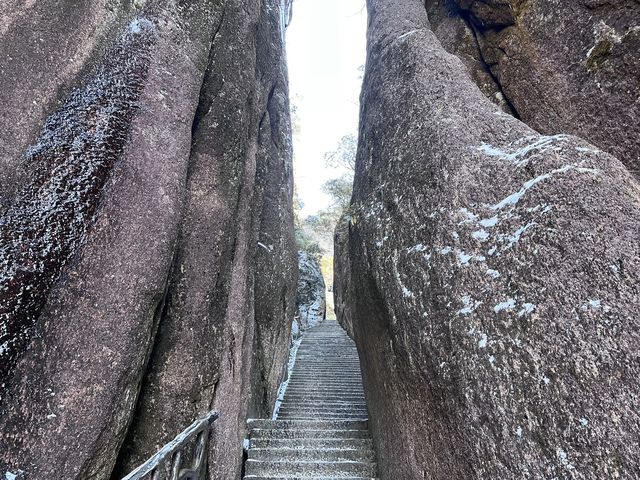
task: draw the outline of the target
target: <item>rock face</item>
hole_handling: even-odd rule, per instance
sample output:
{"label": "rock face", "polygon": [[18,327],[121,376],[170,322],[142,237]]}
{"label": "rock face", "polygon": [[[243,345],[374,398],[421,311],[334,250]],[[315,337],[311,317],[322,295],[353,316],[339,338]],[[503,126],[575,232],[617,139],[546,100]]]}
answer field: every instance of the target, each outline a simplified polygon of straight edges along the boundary
{"label": "rock face", "polygon": [[210,478],[234,478],[240,474],[244,421],[249,408],[261,411],[272,408],[286,358],[295,302],[296,268],[293,236],[290,132],[283,38],[288,6],[281,1],[194,1],[187,6],[170,2],[82,2],[75,4],[46,1],[12,6],[0,23],[0,88],[3,102],[0,135],[1,178],[0,265],[0,431],[0,471],[18,473],[20,478],[118,479],[212,407],[221,411],[210,453]]}
{"label": "rock face", "polygon": [[360,352],[371,427],[376,444],[382,479],[396,478],[634,478],[640,475],[640,456],[638,451],[640,386],[634,379],[640,375],[640,303],[640,187],[620,161],[577,137],[565,135],[544,136],[489,102],[470,78],[460,59],[446,52],[430,29],[424,4],[414,0],[369,0],[368,56],[361,110],[361,125],[354,191],[345,257],[338,254],[338,271],[348,267],[351,276],[341,293],[350,304],[354,335]]}
{"label": "rock face", "polygon": [[587,139],[620,159],[633,173],[640,176],[640,145],[637,139],[640,133],[640,82],[640,55],[640,3],[635,0],[557,0],[552,2],[544,0],[426,0],[432,28],[447,50],[460,56],[483,91],[501,103],[506,103],[528,125],[544,134],[571,133]]}
{"label": "rock face", "polygon": [[334,286],[333,291],[336,316],[339,323],[351,338],[354,338],[352,308],[352,294],[346,290],[351,287],[351,266],[349,260],[349,232],[350,216],[343,215],[338,222],[334,234]]}
{"label": "rock face", "polygon": [[300,251],[298,255],[298,260],[299,280],[297,288],[296,311],[296,317],[298,324],[294,329],[299,328],[304,330],[317,324],[326,318],[326,299],[325,284],[319,263],[306,252]]}

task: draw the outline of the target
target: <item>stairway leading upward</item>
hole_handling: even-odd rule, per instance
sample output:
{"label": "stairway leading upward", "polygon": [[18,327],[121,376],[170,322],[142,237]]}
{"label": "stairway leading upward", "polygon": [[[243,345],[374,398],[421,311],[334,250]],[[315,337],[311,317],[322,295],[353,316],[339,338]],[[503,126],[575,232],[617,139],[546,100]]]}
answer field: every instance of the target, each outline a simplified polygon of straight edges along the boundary
{"label": "stairway leading upward", "polygon": [[323,479],[357,480],[376,478],[377,471],[372,443],[367,426],[367,415],[357,351],[354,343],[334,320],[327,320],[319,325],[308,330],[298,350],[294,368],[276,420],[249,420],[250,444],[245,470],[245,479]]}

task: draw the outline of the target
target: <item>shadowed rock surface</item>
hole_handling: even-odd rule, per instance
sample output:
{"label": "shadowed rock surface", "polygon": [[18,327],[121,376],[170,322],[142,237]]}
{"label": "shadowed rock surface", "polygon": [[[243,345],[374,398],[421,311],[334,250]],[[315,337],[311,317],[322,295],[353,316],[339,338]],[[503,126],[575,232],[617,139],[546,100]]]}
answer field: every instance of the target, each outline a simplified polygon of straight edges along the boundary
{"label": "shadowed rock surface", "polygon": [[[567,135],[543,136],[489,102],[469,77],[460,59],[446,52],[430,29],[424,5],[416,0],[369,0],[368,60],[362,99],[360,139],[347,247],[347,258],[337,252],[338,270],[349,267],[351,278],[341,293],[351,305],[354,335],[360,352],[371,427],[377,450],[381,478],[441,479],[460,478],[636,478],[640,473],[638,450],[640,387],[634,380],[640,373],[639,344],[640,187],[620,161],[584,141]],[[527,93],[532,102],[543,96]]]}
{"label": "shadowed rock surface", "polygon": [[333,291],[336,316],[339,323],[351,338],[354,338],[352,310],[352,303],[351,303],[352,294],[346,291],[351,287],[351,268],[349,260],[349,234],[350,216],[344,214],[338,222],[334,234],[334,286]]}
{"label": "shadowed rock surface", "polygon": [[[210,453],[210,478],[233,478],[240,475],[243,428],[248,409],[272,409],[286,359],[295,303],[296,265],[291,202],[291,154],[286,72],[282,44],[287,5],[278,1],[202,1],[187,4],[152,0],[143,6],[114,2],[40,2],[14,6],[0,21],[0,56],[11,60],[0,67],[0,89],[4,98],[0,150],[2,161],[0,244],[0,338],[1,344],[0,471],[19,474],[19,478],[103,479],[122,476],[212,407],[221,411]],[[22,70],[33,72],[42,81],[14,79]],[[43,41],[26,50],[35,31]],[[268,237],[270,254],[258,250]],[[16,58],[15,48],[29,52]]]}
{"label": "shadowed rock surface", "polygon": [[319,263],[305,251],[299,251],[298,256],[299,281],[297,286],[296,309],[296,314],[297,328],[304,330],[317,324],[326,318],[326,297],[325,284]]}
{"label": "shadowed rock surface", "polygon": [[640,49],[640,2],[632,0],[426,0],[430,20],[434,31],[446,49],[460,57],[483,92],[501,104],[506,103],[518,117],[531,127],[544,134],[566,133],[581,136],[620,159],[634,173],[640,176],[640,145],[637,139],[640,134],[640,81],[640,58],[637,53]]}

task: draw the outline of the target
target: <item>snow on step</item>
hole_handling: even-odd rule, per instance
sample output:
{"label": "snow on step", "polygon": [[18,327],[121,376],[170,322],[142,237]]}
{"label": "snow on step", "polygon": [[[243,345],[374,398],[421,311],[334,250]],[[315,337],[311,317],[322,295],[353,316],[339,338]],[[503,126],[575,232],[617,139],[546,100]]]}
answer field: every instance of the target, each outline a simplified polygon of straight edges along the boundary
{"label": "snow on step", "polygon": [[307,331],[298,350],[295,364],[276,420],[259,419],[249,420],[250,436],[248,456],[245,466],[245,479],[261,480],[294,479],[336,480],[371,480],[377,476],[377,469],[372,441],[368,429],[366,404],[362,384],[358,357],[355,345],[335,321],[327,321]]}

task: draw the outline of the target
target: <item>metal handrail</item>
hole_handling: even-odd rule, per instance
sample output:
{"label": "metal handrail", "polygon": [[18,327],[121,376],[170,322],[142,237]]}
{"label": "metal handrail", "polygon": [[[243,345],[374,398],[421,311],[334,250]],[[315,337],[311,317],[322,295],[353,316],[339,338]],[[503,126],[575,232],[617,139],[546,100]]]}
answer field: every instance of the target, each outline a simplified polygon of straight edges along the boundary
{"label": "metal handrail", "polygon": [[[143,464],[127,475],[121,480],[203,480],[206,472],[208,443],[211,426],[219,416],[218,411],[212,411],[197,420]],[[189,468],[183,468],[183,450],[189,445],[195,437],[195,448]]]}

